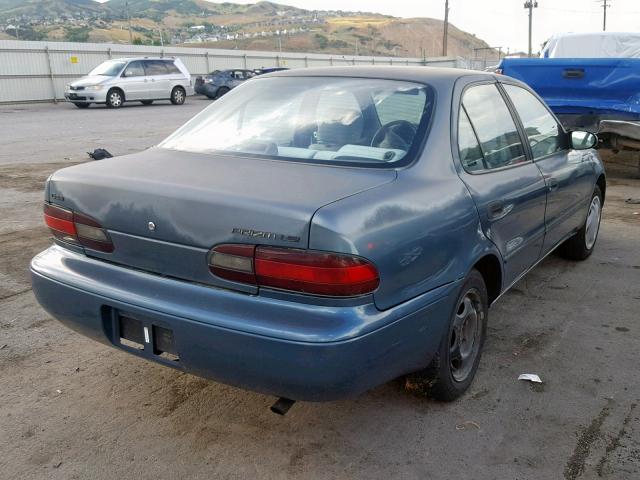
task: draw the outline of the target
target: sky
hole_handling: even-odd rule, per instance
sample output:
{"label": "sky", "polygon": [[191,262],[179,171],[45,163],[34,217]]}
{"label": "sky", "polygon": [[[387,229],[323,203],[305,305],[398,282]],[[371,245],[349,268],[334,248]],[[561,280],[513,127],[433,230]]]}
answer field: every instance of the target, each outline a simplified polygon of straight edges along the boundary
{"label": "sky", "polygon": [[[504,51],[526,51],[528,42],[528,11],[524,7],[524,0],[449,0],[449,21],[457,27],[473,34],[489,43],[493,47],[502,47]],[[533,18],[533,51],[539,51],[540,45],[554,33],[601,31],[603,18],[602,0],[538,0],[538,8],[534,9]],[[387,14],[400,17],[421,17],[444,18],[444,0],[273,0],[279,3],[286,4],[308,9],[366,11]],[[609,0],[612,6],[607,9],[607,31],[640,31],[640,0]],[[237,3],[255,3],[257,0],[228,0]]]}

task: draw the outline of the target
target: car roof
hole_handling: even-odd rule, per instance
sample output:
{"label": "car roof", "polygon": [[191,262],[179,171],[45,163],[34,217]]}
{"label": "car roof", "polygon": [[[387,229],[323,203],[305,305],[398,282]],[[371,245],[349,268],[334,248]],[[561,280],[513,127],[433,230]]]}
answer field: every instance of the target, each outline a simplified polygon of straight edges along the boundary
{"label": "car roof", "polygon": [[464,69],[439,67],[417,66],[375,66],[370,66],[313,67],[309,68],[284,70],[265,74],[264,77],[274,77],[289,76],[293,77],[310,76],[355,77],[412,81],[421,82],[427,82],[435,80],[454,81],[459,78],[467,76],[484,77],[493,80],[497,77],[492,73]]}
{"label": "car roof", "polygon": [[174,61],[177,59],[173,57],[152,57],[148,56],[150,57],[133,57],[115,58],[111,60],[119,61],[123,61],[146,60],[153,60],[170,61]]}

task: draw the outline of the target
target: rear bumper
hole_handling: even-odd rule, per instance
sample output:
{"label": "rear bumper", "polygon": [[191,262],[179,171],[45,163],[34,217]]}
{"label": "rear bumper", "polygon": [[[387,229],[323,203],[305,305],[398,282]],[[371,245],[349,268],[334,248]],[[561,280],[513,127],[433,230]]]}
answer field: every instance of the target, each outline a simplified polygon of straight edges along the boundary
{"label": "rear bumper", "polygon": [[[384,312],[377,311],[373,305],[332,307],[306,304],[243,294],[164,278],[109,264],[54,245],[34,258],[31,265],[33,290],[39,302],[51,315],[70,328],[90,338],[154,361],[204,377],[243,388],[298,400],[323,401],[356,395],[401,375],[425,367],[437,348],[444,326],[447,322],[458,285],[454,283]],[[120,315],[134,318],[147,327],[151,337],[142,350],[133,350],[120,343],[118,320]],[[179,362],[172,362],[154,354],[153,326],[172,330]]]}
{"label": "rear bumper", "polygon": [[204,84],[196,84],[194,88],[196,94],[206,95],[206,96],[210,97],[214,97],[217,93],[217,91],[219,87],[212,84],[206,84],[202,83]]}

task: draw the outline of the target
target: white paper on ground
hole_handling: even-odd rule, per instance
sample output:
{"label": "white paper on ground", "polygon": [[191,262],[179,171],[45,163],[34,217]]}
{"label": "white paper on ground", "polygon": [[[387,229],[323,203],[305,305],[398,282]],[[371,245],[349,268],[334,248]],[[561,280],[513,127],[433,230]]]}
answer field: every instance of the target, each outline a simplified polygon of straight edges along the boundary
{"label": "white paper on ground", "polygon": [[518,378],[518,380],[522,380],[529,381],[537,383],[542,383],[542,381],[538,375],[534,374],[521,374]]}

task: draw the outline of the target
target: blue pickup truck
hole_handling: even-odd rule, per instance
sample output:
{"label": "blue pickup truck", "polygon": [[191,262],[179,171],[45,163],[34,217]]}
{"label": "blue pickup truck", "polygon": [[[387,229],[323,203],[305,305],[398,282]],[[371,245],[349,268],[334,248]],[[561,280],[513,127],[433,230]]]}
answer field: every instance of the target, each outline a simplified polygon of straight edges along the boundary
{"label": "blue pickup truck", "polygon": [[[640,58],[617,58],[615,48],[610,48],[605,52],[589,48],[588,42],[581,38],[581,50],[570,52],[566,46],[562,54],[573,54],[573,58],[504,58],[495,72],[516,78],[530,85],[547,103],[567,129],[577,129],[590,131],[599,135],[600,147],[615,150],[636,150],[640,159]],[[626,42],[624,53],[635,52]],[[602,34],[598,34],[598,45],[604,45]],[[590,54],[602,56],[598,58],[583,57]],[[608,40],[615,37],[605,34]],[[575,35],[570,40],[575,41]],[[638,168],[640,173],[640,160]]]}

